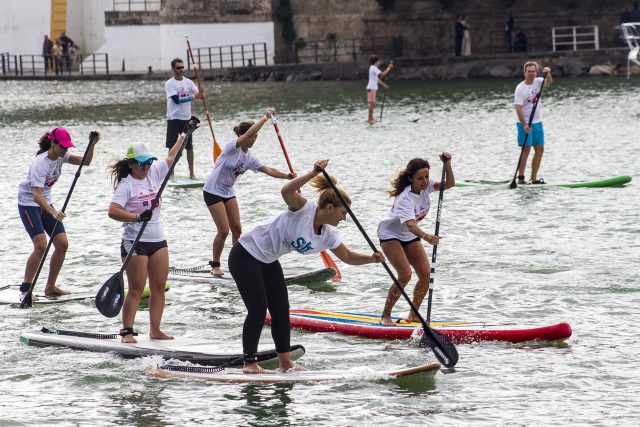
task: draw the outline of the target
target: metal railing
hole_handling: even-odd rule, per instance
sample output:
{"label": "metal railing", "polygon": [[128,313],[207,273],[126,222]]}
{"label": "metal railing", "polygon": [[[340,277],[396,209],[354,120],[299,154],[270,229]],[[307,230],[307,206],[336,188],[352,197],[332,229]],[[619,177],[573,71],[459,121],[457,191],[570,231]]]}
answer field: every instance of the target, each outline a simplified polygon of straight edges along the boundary
{"label": "metal railing", "polygon": [[56,56],[30,55],[12,55],[5,53],[0,56],[1,69],[2,75],[29,76],[83,75],[104,76],[109,76],[108,58],[108,54],[104,53],[86,54],[73,54]]}
{"label": "metal railing", "polygon": [[[204,69],[244,67],[248,67],[262,65],[268,65],[267,48],[266,43],[252,43],[250,44],[233,45],[196,48],[193,49],[194,59],[200,69]],[[188,50],[185,55],[187,59],[187,68],[191,69],[191,60]]]}
{"label": "metal railing", "polygon": [[161,8],[161,0],[113,0],[113,7],[112,11],[159,11]]}
{"label": "metal railing", "polygon": [[402,51],[404,47],[401,39],[390,37],[382,38],[361,38],[330,40],[323,40],[307,41],[299,40],[294,44],[295,52],[295,58],[297,63],[325,63],[350,62],[361,61],[374,52],[382,58],[402,56]]}
{"label": "metal railing", "polygon": [[571,49],[575,51],[584,45],[588,45],[594,49],[599,50],[599,36],[597,24],[592,26],[580,26],[558,27],[552,27],[552,45],[553,51]]}

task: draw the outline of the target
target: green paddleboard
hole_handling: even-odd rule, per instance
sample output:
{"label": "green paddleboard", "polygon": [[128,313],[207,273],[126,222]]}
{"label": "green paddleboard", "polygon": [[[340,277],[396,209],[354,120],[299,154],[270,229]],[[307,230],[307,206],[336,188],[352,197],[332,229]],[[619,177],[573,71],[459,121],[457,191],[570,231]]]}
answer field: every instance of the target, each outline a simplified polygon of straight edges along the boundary
{"label": "green paddleboard", "polygon": [[[632,181],[631,176],[618,176],[616,177],[595,181],[591,181],[568,183],[556,183],[534,184],[519,184],[517,188],[530,188],[553,187],[576,188],[587,188],[610,187],[620,187]],[[465,181],[456,182],[456,187],[499,187],[509,188],[511,181],[505,181],[463,180]]]}

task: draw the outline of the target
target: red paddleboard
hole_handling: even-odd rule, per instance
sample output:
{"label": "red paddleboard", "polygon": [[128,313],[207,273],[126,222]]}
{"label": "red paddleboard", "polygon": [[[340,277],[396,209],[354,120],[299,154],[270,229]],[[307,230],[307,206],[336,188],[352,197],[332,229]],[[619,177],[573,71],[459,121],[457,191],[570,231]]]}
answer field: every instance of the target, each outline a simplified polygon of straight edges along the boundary
{"label": "red paddleboard", "polygon": [[[379,339],[408,339],[415,335],[419,337],[423,332],[421,323],[408,323],[397,318],[393,318],[399,323],[393,326],[384,326],[379,324],[380,316],[376,315],[345,312],[335,312],[315,310],[290,310],[291,327],[314,332],[335,332],[350,335]],[[515,343],[530,341],[554,341],[569,338],[572,333],[570,325],[564,322],[546,326],[529,328],[522,327],[514,328],[508,328],[498,325],[488,325],[482,322],[442,321],[431,322],[430,326],[455,343],[468,343],[482,341],[501,341]],[[268,313],[265,324],[269,325],[271,320]]]}

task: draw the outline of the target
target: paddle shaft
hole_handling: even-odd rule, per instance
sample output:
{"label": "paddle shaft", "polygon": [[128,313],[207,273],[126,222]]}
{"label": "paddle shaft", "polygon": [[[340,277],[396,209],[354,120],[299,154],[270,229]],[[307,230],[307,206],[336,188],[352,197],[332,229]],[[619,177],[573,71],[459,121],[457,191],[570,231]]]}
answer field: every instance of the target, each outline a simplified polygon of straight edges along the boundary
{"label": "paddle shaft", "polygon": [[[270,118],[273,125],[290,172],[292,175],[295,174],[290,160],[282,137],[280,133],[277,120],[274,115],[269,112],[267,113]],[[326,267],[331,267],[336,271],[336,275],[332,279],[333,281],[337,281],[341,280],[341,274],[337,266],[331,257],[326,251],[322,251],[320,255]]]}
{"label": "paddle shaft", "polygon": [[379,122],[382,122],[382,118],[383,114],[384,106],[386,98],[387,91],[386,88],[383,94],[383,100],[382,100],[380,113]]}
{"label": "paddle shaft", "polygon": [[[213,151],[213,155],[214,163],[217,158],[220,151],[214,132],[210,115],[206,101],[203,93],[202,101],[209,126],[213,140],[214,146]],[[199,75],[198,67],[197,67],[188,37],[186,40],[188,48],[188,52],[194,67],[195,75],[198,87],[202,87],[201,81]]]}
{"label": "paddle shaft", "polygon": [[[30,286],[20,305],[20,308],[28,308],[32,306],[32,294],[40,274],[53,241],[54,237],[53,233],[57,226],[59,221],[57,219],[53,227],[52,235],[49,240],[46,249],[42,256],[39,264]],[[85,151],[81,162],[77,170],[60,212],[64,213],[67,207],[76,184],[81,174],[82,168],[88,156],[88,154],[97,136],[97,132],[91,132],[90,135],[89,143]]]}
{"label": "paddle shaft", "polygon": [[[432,255],[428,295],[427,314],[427,324],[430,324],[431,318],[432,298],[434,282],[437,249],[438,245],[433,245]],[[445,187],[446,159],[443,162],[443,167],[440,184],[438,203],[434,235],[438,238],[440,225],[444,191]]]}
{"label": "paddle shaft", "polygon": [[525,133],[523,144],[520,154],[519,158],[513,178],[509,188],[513,189],[517,187],[516,179],[517,179],[518,170],[519,170],[528,137],[531,132],[531,127],[532,123],[539,101],[540,101],[545,82],[546,82],[547,73],[544,73],[544,77],[541,86],[540,90],[537,95],[536,99],[529,117],[528,126],[530,130],[529,133]]}
{"label": "paddle shaft", "polygon": [[[438,340],[446,342],[450,348],[455,349],[452,344],[443,336],[436,338],[435,332],[431,329],[423,317],[419,312],[389,267],[385,262],[381,262],[388,274],[392,279],[394,283],[410,306],[413,311],[419,319],[423,327],[424,334],[423,338],[426,336],[433,345],[431,347],[439,361],[444,365],[448,367],[454,366],[457,361],[457,353],[454,360],[452,360]],[[324,176],[330,186],[354,222],[369,245],[374,252],[380,252],[371,240],[346,202],[325,170],[321,169]]]}
{"label": "paddle shaft", "polygon": [[[189,124],[189,127],[179,149],[178,150],[162,183],[152,203],[150,210],[153,211],[159,203],[162,194],[182,153],[190,136],[196,128],[197,122],[193,124],[193,117]],[[119,273],[123,274],[130,260],[134,253],[140,239],[149,221],[144,221],[136,237],[123,262]]]}

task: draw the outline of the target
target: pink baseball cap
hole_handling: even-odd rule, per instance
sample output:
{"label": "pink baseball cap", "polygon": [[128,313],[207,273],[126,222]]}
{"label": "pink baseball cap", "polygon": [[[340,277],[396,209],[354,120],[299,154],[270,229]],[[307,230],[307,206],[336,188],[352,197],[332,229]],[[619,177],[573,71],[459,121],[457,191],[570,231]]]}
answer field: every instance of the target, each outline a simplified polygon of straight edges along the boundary
{"label": "pink baseball cap", "polygon": [[75,145],[72,143],[71,138],[69,133],[66,129],[62,128],[53,128],[49,133],[49,139],[58,142],[61,147],[66,148],[71,148],[71,147],[75,148]]}

